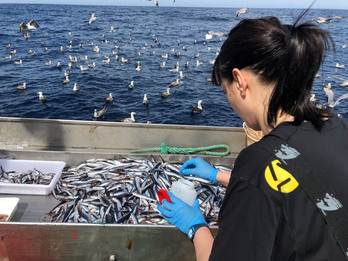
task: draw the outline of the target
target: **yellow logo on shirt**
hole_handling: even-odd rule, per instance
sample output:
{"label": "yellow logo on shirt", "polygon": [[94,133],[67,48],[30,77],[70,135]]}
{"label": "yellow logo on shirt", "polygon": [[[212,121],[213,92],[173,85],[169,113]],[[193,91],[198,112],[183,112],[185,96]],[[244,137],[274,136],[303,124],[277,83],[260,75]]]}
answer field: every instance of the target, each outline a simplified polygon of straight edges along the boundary
{"label": "yellow logo on shirt", "polygon": [[273,189],[282,193],[289,193],[291,192],[297,188],[299,184],[295,178],[288,172],[281,167],[281,163],[279,160],[275,160],[271,162],[271,165],[267,166],[265,170],[265,178],[269,186]]}

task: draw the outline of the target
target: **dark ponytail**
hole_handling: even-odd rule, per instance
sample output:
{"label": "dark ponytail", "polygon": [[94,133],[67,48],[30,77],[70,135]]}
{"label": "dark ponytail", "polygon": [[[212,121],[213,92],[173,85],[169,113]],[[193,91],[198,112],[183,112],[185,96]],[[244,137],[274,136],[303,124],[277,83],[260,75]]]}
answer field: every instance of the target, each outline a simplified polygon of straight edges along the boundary
{"label": "dark ponytail", "polygon": [[230,32],[227,39],[223,45],[214,65],[212,78],[214,84],[220,86],[222,78],[233,82],[232,70],[236,68],[240,69],[247,68],[251,70],[260,77],[260,80],[267,84],[275,84],[273,92],[270,98],[267,116],[267,121],[270,126],[274,126],[279,111],[292,115],[295,119],[294,124],[299,124],[304,121],[311,121],[316,128],[320,130],[323,124],[323,118],[331,116],[330,110],[320,109],[314,106],[309,100],[309,98],[315,75],[319,69],[323,60],[324,54],[328,49],[332,40],[329,33],[308,22],[297,25],[298,22],[304,14],[302,14],[294,25],[282,25],[276,17],[268,17],[257,19],[249,19],[243,20],[235,27]]}

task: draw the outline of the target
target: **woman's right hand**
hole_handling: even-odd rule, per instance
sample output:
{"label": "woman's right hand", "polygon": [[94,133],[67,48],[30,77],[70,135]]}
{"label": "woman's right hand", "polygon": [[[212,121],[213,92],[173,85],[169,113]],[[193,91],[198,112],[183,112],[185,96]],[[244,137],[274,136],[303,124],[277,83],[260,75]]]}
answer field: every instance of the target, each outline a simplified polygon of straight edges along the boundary
{"label": "woman's right hand", "polygon": [[218,172],[218,169],[216,169],[209,164],[207,162],[200,158],[194,158],[185,162],[180,169],[180,172],[184,175],[193,175],[212,181],[213,183],[217,183],[216,177]]}

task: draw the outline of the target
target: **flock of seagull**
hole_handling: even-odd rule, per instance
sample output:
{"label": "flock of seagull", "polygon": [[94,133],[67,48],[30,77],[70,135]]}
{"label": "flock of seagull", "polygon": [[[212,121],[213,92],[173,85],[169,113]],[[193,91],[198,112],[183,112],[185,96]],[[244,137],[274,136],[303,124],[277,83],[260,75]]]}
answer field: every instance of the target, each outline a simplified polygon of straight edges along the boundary
{"label": "flock of seagull", "polygon": [[[65,79],[61,81],[63,85],[70,83],[70,69],[72,64],[76,64],[79,60],[86,62],[87,66],[79,65],[81,72],[89,70],[96,66],[95,62],[88,64],[88,56],[80,57],[69,55],[68,68],[64,72]],[[164,98],[168,98],[170,95],[170,89],[179,85],[181,80],[188,77],[180,69],[178,61],[174,66],[174,68],[169,69],[170,72],[179,74],[175,82],[169,83],[169,87],[164,91],[158,94]],[[342,95],[334,102],[334,94],[331,88],[331,83],[322,87],[328,99],[327,104],[330,107],[335,107],[342,100],[348,97],[348,93]],[[30,37],[29,33],[33,30],[37,30],[39,26],[37,22],[32,20],[27,23],[23,22],[19,25],[18,33],[22,33],[26,40]],[[115,41],[116,46],[115,47],[116,50],[112,51],[112,55],[115,55],[115,60],[119,61],[123,64],[128,63],[128,59],[122,57],[118,57],[119,51],[119,46],[117,46],[117,41]],[[322,17],[312,18],[318,23],[329,23],[334,19],[338,19],[345,18],[342,16],[335,16],[326,19]],[[208,31],[205,37],[206,40],[210,40],[214,37],[222,37],[226,36],[223,32]],[[101,110],[94,109],[94,118],[97,119],[103,116],[107,110],[107,106],[105,105]],[[202,104],[203,100],[199,100],[197,106],[193,106],[190,113],[200,113],[203,111]],[[344,88],[348,87],[348,80],[329,76],[329,78],[343,82],[338,86]],[[10,55],[5,57],[5,59],[12,59],[16,54],[16,50],[11,49],[11,44],[4,46],[9,49]],[[132,112],[129,118],[118,120],[121,122],[135,122],[134,116],[137,112]],[[162,64],[159,65],[159,68],[165,68],[168,57],[168,54],[160,56],[163,60]],[[93,11],[87,25],[90,25],[98,19]],[[25,90],[27,87],[25,82],[21,84],[12,85],[19,90]],[[109,92],[109,96],[104,98],[105,103],[113,103],[113,94]],[[46,102],[47,98],[43,94],[43,92],[37,92],[40,102]],[[245,7],[237,11],[236,15],[237,17],[247,12],[248,8]],[[150,104],[146,94],[144,94],[143,101],[144,106],[148,106]],[[93,52],[98,53],[100,50],[98,46],[91,43],[92,49]],[[140,71],[142,68],[141,62],[137,62],[135,65],[135,71]],[[75,82],[73,87],[73,91],[76,92],[80,90],[81,86]],[[198,61],[199,53],[194,55],[196,59],[196,66],[200,66],[203,62]],[[105,63],[110,63],[110,56],[105,56],[102,62]],[[59,51],[63,52],[72,44],[70,41],[67,47],[61,46]],[[132,80],[128,86],[129,90],[134,88],[134,80]],[[52,66],[52,61],[44,62],[44,66]],[[19,61],[14,61],[14,64],[19,66],[23,63],[20,59]],[[160,42],[156,39],[151,47],[153,48],[156,43],[160,47]],[[344,66],[337,63],[335,68],[344,68]],[[115,28],[111,25],[110,32],[115,32]],[[57,68],[61,69],[61,64],[59,61],[56,66]],[[316,102],[316,100],[313,94],[310,101]],[[28,50],[28,54],[35,54],[32,50]],[[174,55],[178,57],[180,56],[180,52],[174,53]],[[142,51],[146,48],[147,44],[143,44]],[[189,62],[186,62],[185,67],[189,67]],[[46,44],[42,41],[40,45],[44,46]],[[214,64],[215,59],[208,62]],[[187,46],[183,46],[182,49],[186,50]],[[103,42],[108,42],[103,35],[104,39]],[[181,41],[177,40],[178,47]],[[154,50],[149,54],[154,55]],[[210,77],[205,80],[211,81]],[[71,36],[71,31],[67,34]],[[155,39],[155,34],[151,36]],[[345,45],[340,47],[345,49]],[[170,51],[174,52],[174,47]],[[219,55],[217,51],[215,55]]]}

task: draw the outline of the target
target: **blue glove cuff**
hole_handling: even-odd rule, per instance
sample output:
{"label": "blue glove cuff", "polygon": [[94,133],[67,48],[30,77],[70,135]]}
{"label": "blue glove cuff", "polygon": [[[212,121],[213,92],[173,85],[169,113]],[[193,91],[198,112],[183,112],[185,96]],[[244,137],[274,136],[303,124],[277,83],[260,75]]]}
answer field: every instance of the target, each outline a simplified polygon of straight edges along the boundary
{"label": "blue glove cuff", "polygon": [[189,239],[193,242],[194,237],[198,229],[202,227],[206,227],[210,228],[209,227],[207,223],[198,223],[200,224],[193,225],[189,230],[188,235]]}

